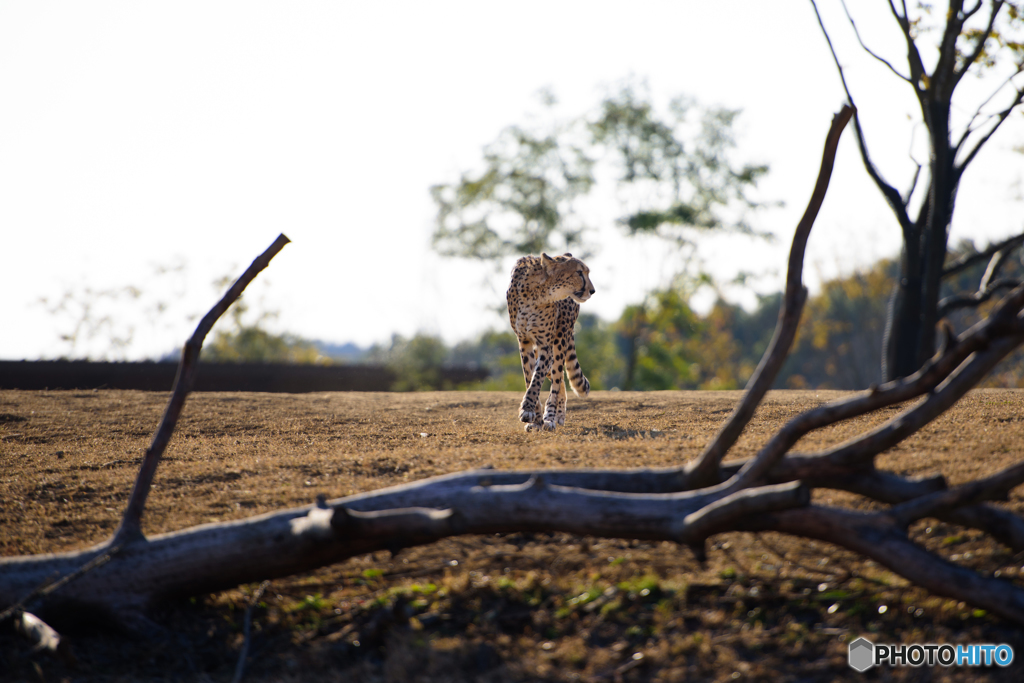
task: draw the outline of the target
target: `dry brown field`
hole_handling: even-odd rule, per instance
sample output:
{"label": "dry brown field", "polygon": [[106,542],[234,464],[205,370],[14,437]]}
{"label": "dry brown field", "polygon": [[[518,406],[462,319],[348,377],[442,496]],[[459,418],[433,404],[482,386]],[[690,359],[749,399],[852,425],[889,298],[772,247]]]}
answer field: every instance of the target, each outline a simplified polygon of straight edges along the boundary
{"label": "dry brown field", "polygon": [[[433,545],[361,557],[310,574],[274,580],[254,612],[245,681],[641,681],[1024,680],[1024,665],[987,669],[902,668],[855,673],[846,663],[848,641],[860,636],[891,643],[1010,643],[1024,662],[1024,638],[1017,626],[910,585],[890,570],[831,545],[775,534],[726,533],[712,539],[704,566],[675,544],[536,533],[452,538]],[[524,432],[516,417],[519,394],[443,391],[439,393],[197,394],[191,396],[156,479],[144,520],[147,534],[311,504],[319,493],[332,498],[468,468],[633,467],[674,465],[696,456],[738,400],[739,392],[597,392],[589,399],[569,398],[567,426],[554,434]],[[142,454],[159,420],[167,394],[123,391],[49,392],[0,391],[0,555],[78,550],[109,537],[118,521]],[[243,617],[254,585],[155,608],[154,617],[170,634],[160,642],[140,641],[83,619],[66,627],[76,662],[30,656],[21,640],[0,633],[0,680],[105,681],[154,680],[231,681],[243,640]],[[1024,450],[1024,391],[978,389],[930,426],[879,458],[879,465],[902,474],[945,473],[951,485],[991,473],[1021,458]],[[917,541],[953,561],[1024,585],[1024,558],[978,533],[925,519],[910,530]],[[835,391],[770,392],[730,457],[747,457],[789,417],[841,395]],[[897,414],[895,408],[809,435],[795,448],[804,452],[833,444]],[[815,491],[816,502],[870,509],[872,504],[839,491]],[[1005,505],[1021,513],[1024,503],[1020,490]]]}

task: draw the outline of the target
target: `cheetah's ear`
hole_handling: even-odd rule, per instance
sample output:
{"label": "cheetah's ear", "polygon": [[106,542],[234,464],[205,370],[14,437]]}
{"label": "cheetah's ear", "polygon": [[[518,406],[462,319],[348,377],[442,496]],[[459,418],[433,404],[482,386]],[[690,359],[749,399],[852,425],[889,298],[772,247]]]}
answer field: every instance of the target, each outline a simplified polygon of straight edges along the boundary
{"label": "cheetah's ear", "polygon": [[545,253],[541,253],[541,263],[546,269],[550,267],[554,264],[554,260],[549,256]]}

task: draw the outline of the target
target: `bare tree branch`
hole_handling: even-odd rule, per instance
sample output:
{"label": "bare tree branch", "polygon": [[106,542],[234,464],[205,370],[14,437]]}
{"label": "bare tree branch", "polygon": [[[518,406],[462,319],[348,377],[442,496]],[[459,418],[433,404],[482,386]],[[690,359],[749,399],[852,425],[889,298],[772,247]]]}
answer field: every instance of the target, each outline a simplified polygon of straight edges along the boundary
{"label": "bare tree branch", "polygon": [[984,0],[978,0],[974,7],[964,13],[965,19],[968,19],[975,14],[981,9]]}
{"label": "bare tree branch", "polygon": [[981,149],[996,132],[1014,109],[1024,100],[1024,88],[1020,88],[1016,92],[1013,102],[1006,108],[996,115],[996,121],[993,125],[979,140],[959,165],[955,169],[958,178],[962,176],[967,167],[975,158]]}
{"label": "bare tree branch", "polygon": [[[955,88],[984,51],[985,45],[989,38],[993,35],[994,25],[1004,3],[1003,0],[996,0],[993,4],[988,23],[986,29],[978,35],[974,48],[968,57],[964,60],[961,68],[954,73],[952,88]],[[965,20],[975,13],[980,9],[980,1],[977,6],[972,11],[965,14],[957,29],[958,36]]]}
{"label": "bare tree branch", "polygon": [[[862,161],[869,175],[882,193],[898,220],[905,240],[909,239],[913,231],[914,227],[907,211],[907,203],[896,189],[884,179],[870,158],[867,147],[859,116],[854,119],[854,126]],[[844,71],[840,63],[817,7],[815,0],[811,0],[819,25],[828,45],[850,105],[857,108],[846,81]],[[915,90],[919,87],[915,82]]]}
{"label": "bare tree branch", "polygon": [[[915,171],[913,177],[905,194],[903,194],[901,198],[904,206],[909,205],[910,200],[917,186],[922,168],[922,164],[915,162]],[[911,155],[911,159],[913,162],[913,158]]]}
{"label": "bare tree branch", "polygon": [[986,249],[978,253],[965,256],[950,264],[945,267],[942,274],[943,278],[949,277],[969,268],[982,261],[990,259],[994,255],[1003,251],[1009,251],[1024,243],[1024,232],[997,243],[989,245]]}
{"label": "bare tree branch", "polygon": [[959,507],[993,499],[1005,500],[1010,490],[1024,483],[1024,463],[1018,463],[984,479],[976,480],[955,488],[920,497],[893,507],[889,512],[898,526],[906,528],[911,522]]}
{"label": "bare tree branch", "polygon": [[864,51],[887,67],[893,73],[898,77],[906,82],[911,83],[911,79],[898,71],[890,62],[873,51],[865,44],[847,7],[845,0],[840,1],[858,42]]}
{"label": "bare tree branch", "polygon": [[[965,19],[962,14],[963,0],[950,0],[949,7],[946,13],[946,20],[942,38],[939,44],[939,56],[931,77],[928,89],[933,92],[935,97],[945,102],[950,102],[956,85],[957,42],[961,34]],[[942,88],[942,92],[938,92],[938,88]]]}
{"label": "bare tree branch", "polygon": [[908,62],[911,72],[910,81],[919,99],[923,97],[922,82],[926,72],[919,52],[911,32],[911,24],[905,1],[902,4],[903,14],[901,15],[891,0],[889,0],[890,9],[901,29],[907,46],[908,56]]}
{"label": "bare tree branch", "polygon": [[1024,623],[1024,591],[1001,579],[984,577],[974,571],[945,561],[914,543],[882,513],[868,514],[816,506],[766,513],[748,519],[744,525],[747,530],[772,530],[817,539],[841,546],[872,559],[900,575],[935,594],[965,601],[1016,623]]}
{"label": "bare tree branch", "polygon": [[290,240],[282,233],[266,251],[255,259],[246,271],[238,278],[221,299],[202,319],[191,337],[184,346],[173,390],[162,420],[150,446],[145,454],[119,528],[113,539],[113,544],[121,544],[142,538],[141,520],[150,488],[162,455],[172,435],[188,395],[193,387],[203,341],[216,322],[249,284],[269,263],[272,259]]}
{"label": "bare tree branch", "polygon": [[1009,256],[1009,251],[1005,249],[994,255],[987,266],[979,284],[979,291],[987,291],[992,285],[996,277]]}
{"label": "bare tree branch", "polygon": [[[866,467],[870,465],[875,455],[895,445],[933,420],[946,410],[987,374],[1000,361],[1024,341],[1024,325],[1018,325],[1013,334],[993,340],[987,348],[974,353],[931,393],[922,401],[896,416],[881,426],[834,448],[812,457],[805,467],[819,457],[840,466],[857,467]],[[813,465],[811,470],[793,478],[803,478],[803,474],[813,475]],[[787,459],[779,465],[786,464]]]}
{"label": "bare tree branch", "polygon": [[774,335],[761,361],[748,382],[743,398],[711,443],[687,471],[694,482],[713,483],[718,477],[718,468],[725,455],[739,437],[764,395],[771,386],[788,354],[797,329],[807,293],[802,283],[803,258],[809,234],[827,191],[841,134],[856,110],[851,105],[845,105],[835,116],[827,136],[817,180],[807,207],[795,231],[790,253],[783,301]]}
{"label": "bare tree branch", "polygon": [[944,316],[956,309],[967,307],[976,307],[986,302],[997,292],[1004,289],[1012,289],[1020,285],[1020,281],[1013,279],[1006,279],[994,280],[997,275],[1013,250],[1020,243],[1010,239],[1010,244],[994,253],[979,283],[978,290],[972,294],[961,294],[948,297],[938,302],[938,316]]}
{"label": "bare tree branch", "polygon": [[754,488],[738,491],[716,501],[685,517],[676,529],[676,539],[681,543],[692,545],[701,543],[718,529],[734,526],[737,521],[753,514],[805,506],[810,503],[810,488],[800,482],[787,483]]}
{"label": "bare tree branch", "polygon": [[938,316],[945,316],[952,312],[961,308],[978,307],[991,299],[994,295],[1003,290],[1016,288],[1022,284],[1020,280],[1012,279],[1000,279],[990,284],[984,288],[972,294],[956,295],[940,300],[938,308]]}
{"label": "bare tree branch", "polygon": [[[982,127],[975,128],[974,124],[983,110],[1007,85],[1011,84],[1014,78],[1021,74],[1024,69],[1024,63],[1018,63],[1015,71],[1011,74],[980,103],[964,128],[964,131],[954,147],[954,152],[957,156],[969,137]],[[994,114],[986,117],[986,122],[998,115]]]}
{"label": "bare tree branch", "polygon": [[91,560],[69,572],[62,577],[40,583],[29,593],[9,606],[0,613],[0,625],[9,618],[23,612],[24,608],[36,599],[50,594],[92,570],[108,562],[120,549],[119,545],[113,544],[104,552],[97,555]]}

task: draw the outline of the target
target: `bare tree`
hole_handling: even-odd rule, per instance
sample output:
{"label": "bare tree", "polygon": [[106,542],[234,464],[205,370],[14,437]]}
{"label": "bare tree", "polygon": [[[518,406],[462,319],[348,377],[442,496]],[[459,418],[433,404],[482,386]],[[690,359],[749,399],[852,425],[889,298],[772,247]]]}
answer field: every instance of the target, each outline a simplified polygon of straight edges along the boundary
{"label": "bare tree", "polygon": [[[840,135],[855,110],[844,106],[829,131],[817,184],[792,246],[785,298],[775,337],[738,407],[706,450],[695,462],[664,469],[615,470],[467,471],[240,520],[147,537],[140,531],[147,493],[194,376],[200,344],[213,321],[287,240],[284,236],[254,263],[203,321],[184,349],[178,380],[161,425],[145,457],[119,529],[111,539],[85,551],[0,559],[0,603],[14,603],[17,614],[75,608],[104,611],[144,632],[159,630],[145,615],[155,600],[201,594],[305,571],[373,551],[427,544],[452,535],[523,531],[555,531],[609,537],[676,541],[703,557],[706,538],[731,530],[777,531],[825,541],[854,550],[935,593],[967,602],[1024,625],[1024,591],[1007,581],[982,575],[933,555],[907,538],[908,524],[930,516],[982,530],[1016,549],[1024,549],[1024,520],[985,501],[1001,499],[1024,480],[1024,463],[951,489],[940,475],[912,480],[875,468],[875,456],[916,432],[955,403],[1003,357],[1024,341],[1024,286],[1013,289],[988,318],[960,336],[949,335],[942,350],[914,375],[803,413],[784,426],[747,462],[722,462],[768,389],[789,349],[807,293],[800,280],[805,242],[827,187]],[[802,434],[919,396],[920,400],[883,425],[820,453],[790,453]],[[847,490],[888,505],[870,514],[810,503],[815,487]],[[74,575],[56,590],[40,589],[51,576]]]}
{"label": "bare tree", "polygon": [[[867,172],[894,213],[903,235],[899,277],[891,298],[883,351],[883,379],[906,377],[919,369],[935,353],[937,321],[953,307],[978,306],[999,289],[1012,288],[1016,283],[992,280],[1002,262],[998,262],[979,286],[977,294],[939,302],[943,280],[958,271],[945,267],[949,232],[962,175],[1024,98],[1024,87],[1017,78],[1024,72],[1024,42],[1020,37],[1024,12],[1020,3],[1001,0],[978,0],[966,8],[964,0],[949,0],[946,12],[935,10],[929,2],[916,3],[912,13],[905,2],[888,1],[889,9],[903,36],[906,47],[906,66],[901,69],[867,45],[844,1],[840,0],[851,28],[862,49],[913,90],[927,134],[928,158],[922,185],[922,164],[918,164],[905,192],[900,192],[873,162],[858,114],[854,125],[861,157]],[[965,125],[957,131],[952,118],[953,109],[967,107],[953,96],[966,76],[1005,65],[1004,80],[974,108]],[[815,1],[811,0],[851,105],[855,101]],[[929,53],[918,44],[939,34],[937,57],[930,65]],[[1005,254],[1022,243],[1024,234],[1002,244],[989,252]],[[932,26],[932,17],[945,19]]]}

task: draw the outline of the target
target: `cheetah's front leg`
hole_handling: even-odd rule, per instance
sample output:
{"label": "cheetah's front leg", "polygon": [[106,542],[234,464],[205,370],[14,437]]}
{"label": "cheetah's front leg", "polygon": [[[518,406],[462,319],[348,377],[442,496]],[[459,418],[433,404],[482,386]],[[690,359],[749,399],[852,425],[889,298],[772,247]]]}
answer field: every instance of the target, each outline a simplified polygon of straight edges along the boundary
{"label": "cheetah's front leg", "polygon": [[546,404],[542,427],[546,431],[554,431],[559,424],[564,425],[564,419],[566,395],[563,389],[564,368],[562,362],[558,361],[551,373],[551,388]]}
{"label": "cheetah's front leg", "polygon": [[527,430],[529,431],[531,424],[539,421],[539,396],[543,382],[551,370],[553,360],[548,353],[540,351],[535,363],[532,377],[521,404],[519,416],[520,421],[527,423]]}
{"label": "cheetah's front leg", "polygon": [[[568,386],[565,386],[559,395],[556,410],[556,423],[560,426],[564,426],[565,422],[567,397],[568,393]],[[560,378],[564,376],[564,366],[558,370],[558,375]]]}

